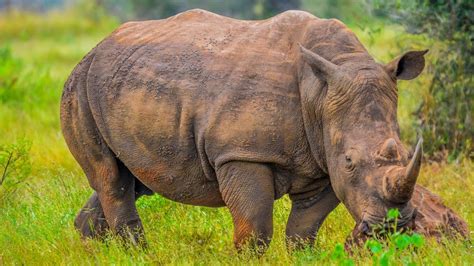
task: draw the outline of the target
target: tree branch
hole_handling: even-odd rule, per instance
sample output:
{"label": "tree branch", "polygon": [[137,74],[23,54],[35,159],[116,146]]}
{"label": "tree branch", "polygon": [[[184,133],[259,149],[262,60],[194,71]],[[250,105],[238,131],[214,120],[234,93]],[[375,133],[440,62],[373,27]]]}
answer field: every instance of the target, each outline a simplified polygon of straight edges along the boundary
{"label": "tree branch", "polygon": [[10,154],[6,164],[4,168],[4,169],[1,180],[0,181],[0,185],[2,185],[6,177],[7,171],[10,164],[11,160],[13,156],[13,152],[10,152]]}

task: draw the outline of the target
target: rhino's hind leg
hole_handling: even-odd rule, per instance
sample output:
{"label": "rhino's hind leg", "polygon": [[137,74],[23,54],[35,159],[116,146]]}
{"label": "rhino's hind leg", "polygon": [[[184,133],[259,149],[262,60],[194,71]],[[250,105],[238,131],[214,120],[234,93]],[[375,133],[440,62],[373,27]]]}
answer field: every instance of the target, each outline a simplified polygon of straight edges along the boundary
{"label": "rhino's hind leg", "polygon": [[[80,116],[77,122],[71,126],[76,128],[67,128],[62,130],[65,131],[65,138],[72,153],[83,169],[88,179],[89,183],[96,193],[88,202],[83,210],[78,215],[76,222],[84,236],[89,236],[96,237],[105,233],[107,223],[112,232],[117,233],[126,240],[130,241],[134,244],[138,244],[144,241],[143,228],[135,206],[135,178],[125,166],[115,156],[106,145],[99,133],[93,128],[88,128],[94,125],[80,120],[88,118],[84,116]],[[88,218],[92,218],[92,224],[94,229],[90,231],[91,219]],[[106,222],[101,219],[103,214],[106,218]]]}
{"label": "rhino's hind leg", "polygon": [[330,184],[328,184],[323,190],[315,195],[308,197],[299,197],[295,195],[290,195],[290,199],[292,200],[292,206],[286,229],[287,245],[289,249],[301,249],[308,245],[313,246],[317,232],[325,219],[330,212],[336,208],[339,202]]}
{"label": "rhino's hind leg", "polygon": [[[85,206],[93,208],[93,212],[81,212],[76,223],[86,235],[95,236],[99,233],[103,234],[106,227],[104,221],[97,218],[103,217],[99,207],[99,201],[109,228],[123,237],[130,240],[134,243],[140,243],[143,239],[143,229],[135,205],[135,178],[109,148],[99,131],[91,112],[86,90],[86,82],[88,70],[88,66],[92,60],[92,54],[89,54],[76,68],[66,84],[61,103],[61,124],[64,137],[72,154],[80,165],[87,177],[90,185],[97,193]],[[84,228],[89,222],[88,216],[94,217],[95,232]]]}
{"label": "rhino's hind leg", "polygon": [[[102,239],[106,234],[109,229],[109,226],[107,222],[101,205],[98,196],[98,195],[95,191],[90,198],[80,211],[76,217],[74,224],[76,229],[81,233],[82,237],[87,238],[93,238]],[[144,185],[137,179],[135,177],[135,200],[144,195],[150,195],[154,193]]]}
{"label": "rhino's hind leg", "polygon": [[137,212],[135,204],[136,195],[135,188],[135,178],[121,162],[117,160],[113,165],[110,160],[103,165],[104,161],[100,159],[93,169],[100,169],[100,171],[91,171],[87,167],[85,171],[91,185],[96,192],[95,192],[78,215],[75,222],[76,226],[85,237],[100,237],[104,235],[108,229],[122,237],[126,241],[136,245],[144,244],[144,234],[142,224]]}
{"label": "rhino's hind leg", "polygon": [[112,231],[122,237],[125,241],[130,242],[135,245],[140,245],[145,244],[145,241],[143,227],[136,208],[135,201],[135,178],[121,162],[117,161],[117,171],[112,171],[108,174],[106,173],[102,180],[100,189],[97,191],[101,206],[102,206],[106,219]]}
{"label": "rhino's hind leg", "polygon": [[109,228],[101,205],[98,196],[95,191],[90,198],[80,211],[76,217],[74,224],[75,228],[81,233],[82,237],[89,238],[102,238],[106,233]]}
{"label": "rhino's hind leg", "polygon": [[217,171],[219,186],[223,199],[230,211],[233,219],[234,227],[234,244],[239,251],[246,245],[259,253],[263,252],[270,242],[273,232],[272,216],[274,197],[274,187],[272,173],[269,167],[263,164],[244,162],[231,162],[225,164]]}

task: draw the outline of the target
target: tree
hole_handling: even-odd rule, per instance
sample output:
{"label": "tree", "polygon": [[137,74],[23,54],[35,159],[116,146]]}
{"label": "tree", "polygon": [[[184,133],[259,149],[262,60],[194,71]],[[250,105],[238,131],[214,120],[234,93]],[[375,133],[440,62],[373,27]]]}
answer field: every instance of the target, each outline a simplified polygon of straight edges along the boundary
{"label": "tree", "polygon": [[376,11],[379,15],[383,15],[400,22],[412,33],[423,33],[442,42],[443,46],[429,70],[433,77],[429,90],[429,94],[425,97],[416,114],[421,122],[421,129],[426,145],[426,151],[433,156],[442,154],[449,155],[448,159],[455,159],[461,156],[474,158],[474,127],[473,123],[474,109],[474,82],[473,78],[474,66],[474,0],[432,0],[398,1],[379,0],[374,2]]}

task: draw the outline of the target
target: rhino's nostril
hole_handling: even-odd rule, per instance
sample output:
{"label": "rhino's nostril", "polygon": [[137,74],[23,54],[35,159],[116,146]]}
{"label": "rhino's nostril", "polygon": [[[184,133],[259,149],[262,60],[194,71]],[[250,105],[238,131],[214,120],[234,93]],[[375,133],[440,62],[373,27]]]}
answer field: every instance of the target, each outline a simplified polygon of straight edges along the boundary
{"label": "rhino's nostril", "polygon": [[370,230],[369,224],[365,221],[361,221],[363,222],[359,225],[359,230],[363,233],[367,235],[369,235],[371,233]]}
{"label": "rhino's nostril", "polygon": [[415,220],[417,215],[417,208],[414,208],[412,216],[412,219]]}

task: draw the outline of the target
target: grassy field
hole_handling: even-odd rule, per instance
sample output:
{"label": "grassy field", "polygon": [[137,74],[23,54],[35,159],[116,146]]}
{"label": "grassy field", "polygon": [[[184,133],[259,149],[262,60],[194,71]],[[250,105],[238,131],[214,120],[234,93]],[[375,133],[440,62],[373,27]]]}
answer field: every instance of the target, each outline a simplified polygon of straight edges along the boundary
{"label": "grassy field", "polygon": [[[274,216],[274,238],[267,253],[261,258],[252,257],[248,253],[236,254],[232,244],[232,223],[228,210],[188,206],[172,202],[159,196],[145,197],[138,201],[138,209],[145,227],[149,246],[148,250],[126,249],[112,236],[105,242],[81,240],[73,225],[74,216],[92,193],[82,172],[68,151],[61,134],[59,124],[59,100],[64,82],[71,70],[90,49],[117,26],[118,21],[96,12],[90,17],[74,11],[39,16],[32,14],[0,14],[0,152],[0,161],[5,161],[12,149],[23,155],[11,167],[0,189],[0,264],[146,264],[150,263],[197,264],[342,264],[346,265],[372,263],[377,265],[402,264],[474,265],[474,249],[472,244],[459,241],[450,241],[440,244],[428,239],[403,245],[395,240],[379,247],[377,243],[357,251],[351,257],[342,251],[342,244],[354,225],[344,206],[339,206],[328,218],[320,231],[315,248],[288,254],[284,242],[284,229],[290,205],[287,197],[277,201]],[[453,208],[472,225],[474,221],[474,162],[465,160],[448,164],[424,165],[419,182],[443,197],[446,203]],[[406,35],[400,27],[375,24],[367,26],[351,26],[374,57],[383,62],[387,62],[403,50],[438,46],[423,37]],[[399,116],[405,142],[412,142],[416,134],[411,114],[425,93],[429,76],[425,75],[416,82],[404,82],[400,83]]]}

